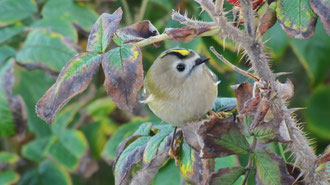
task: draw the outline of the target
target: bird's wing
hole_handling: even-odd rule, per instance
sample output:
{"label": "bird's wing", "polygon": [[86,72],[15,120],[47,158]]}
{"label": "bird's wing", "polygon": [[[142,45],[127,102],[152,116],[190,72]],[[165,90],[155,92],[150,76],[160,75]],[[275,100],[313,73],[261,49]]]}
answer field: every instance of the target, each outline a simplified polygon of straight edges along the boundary
{"label": "bird's wing", "polygon": [[149,94],[148,92],[144,87],[143,89],[142,96],[141,100],[138,101],[141,103],[147,103],[153,100],[154,97],[153,96],[150,92]]}
{"label": "bird's wing", "polygon": [[215,84],[216,85],[217,85],[221,82],[218,78],[216,74],[215,74],[209,69],[208,68],[209,73]]}

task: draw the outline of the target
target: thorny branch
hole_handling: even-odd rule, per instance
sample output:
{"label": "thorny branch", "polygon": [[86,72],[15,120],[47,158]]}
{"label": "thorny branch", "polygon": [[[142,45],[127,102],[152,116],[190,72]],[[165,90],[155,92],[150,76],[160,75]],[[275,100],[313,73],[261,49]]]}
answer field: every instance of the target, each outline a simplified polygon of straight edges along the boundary
{"label": "thorny branch", "polygon": [[[263,52],[264,47],[262,41],[258,40],[254,20],[254,13],[250,0],[240,0],[242,17],[245,25],[245,30],[242,30],[234,26],[234,24],[228,21],[223,10],[223,0],[216,0],[215,4],[210,0],[195,0],[201,5],[202,11],[206,10],[214,22],[206,22],[189,19],[187,16],[174,11],[172,13],[172,19],[177,21],[192,28],[209,28],[209,30],[197,36],[206,36],[217,35],[223,38],[224,40],[228,38],[234,41],[238,44],[238,48],[242,47],[250,62],[251,66],[251,71],[254,71],[256,76],[269,85],[277,94],[270,102],[271,104],[270,110],[271,110],[275,118],[284,120],[291,137],[292,142],[288,144],[288,147],[295,157],[295,165],[300,167],[304,176],[304,180],[306,184],[328,184],[324,172],[320,171],[316,171],[317,165],[317,158],[309,141],[294,118],[291,111],[286,107],[286,99],[281,98],[281,85],[275,78],[279,75],[273,74],[268,64],[268,59],[266,53]],[[163,34],[148,38],[135,44],[141,47],[165,40],[173,39],[173,36],[165,31]],[[213,50],[220,60],[227,61]],[[236,71],[241,73],[238,68]],[[251,77],[248,73],[247,76]]]}

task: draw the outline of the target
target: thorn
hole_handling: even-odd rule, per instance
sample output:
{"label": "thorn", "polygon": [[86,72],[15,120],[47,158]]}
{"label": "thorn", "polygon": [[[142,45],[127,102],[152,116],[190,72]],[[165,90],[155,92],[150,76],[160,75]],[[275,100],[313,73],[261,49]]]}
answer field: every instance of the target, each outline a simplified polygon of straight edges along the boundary
{"label": "thorn", "polygon": [[283,75],[288,75],[293,73],[291,72],[278,72],[280,73],[275,73],[274,76],[276,78]]}
{"label": "thorn", "polygon": [[261,43],[264,45],[271,40],[271,37],[266,40]]}
{"label": "thorn", "polygon": [[224,37],[223,40],[223,44],[222,42],[223,46],[223,51],[225,51],[225,45],[226,41]]}
{"label": "thorn", "polygon": [[293,173],[295,168],[296,168],[296,166],[298,162],[300,159],[298,158],[297,157],[293,165],[293,167],[291,173]]}
{"label": "thorn", "polygon": [[303,108],[291,108],[287,110],[291,113],[293,113],[299,110],[304,110],[308,108],[305,107],[301,107]]}
{"label": "thorn", "polygon": [[241,44],[238,44],[237,53],[238,56],[241,48]]}
{"label": "thorn", "polygon": [[189,16],[188,15],[187,9],[186,11],[185,9],[184,16],[185,17]]}
{"label": "thorn", "polygon": [[303,172],[301,172],[297,177],[293,183],[291,184],[295,184],[303,175]]}

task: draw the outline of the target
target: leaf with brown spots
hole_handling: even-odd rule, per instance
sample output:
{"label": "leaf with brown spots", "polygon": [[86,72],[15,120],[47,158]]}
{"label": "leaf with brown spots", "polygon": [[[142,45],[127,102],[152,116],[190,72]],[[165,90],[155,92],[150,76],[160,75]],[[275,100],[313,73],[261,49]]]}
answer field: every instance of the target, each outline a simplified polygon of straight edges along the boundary
{"label": "leaf with brown spots", "polygon": [[299,0],[298,4],[297,1],[287,0],[278,0],[277,2],[276,13],[277,19],[279,22],[282,28],[286,33],[288,36],[299,39],[306,39],[310,38],[314,35],[316,22],[317,20],[317,16],[313,11],[310,6],[309,0]]}
{"label": "leaf with brown spots", "polygon": [[[254,95],[257,97],[252,97],[253,86],[246,82],[239,85],[235,91],[238,102],[237,106],[239,111],[238,120],[239,126],[243,134],[248,135],[255,135],[260,143],[268,143],[274,141],[286,143],[290,142],[291,140],[286,124],[283,117],[274,117],[270,109],[270,102],[265,97],[261,98],[261,95],[257,93]],[[261,92],[256,90],[253,91]]]}
{"label": "leaf with brown spots", "polygon": [[136,99],[138,91],[140,90],[143,84],[143,76],[142,55],[139,47],[133,44],[125,44],[120,47],[115,48],[111,50],[104,54],[102,61],[102,65],[104,72],[105,76],[105,80],[104,85],[108,94],[120,109],[128,110],[132,111],[136,104]]}
{"label": "leaf with brown spots", "polygon": [[210,30],[211,29],[206,27],[200,28],[183,27],[181,28],[172,28],[165,31],[166,34],[171,36],[173,41],[188,42],[192,40],[198,36],[199,35],[205,32]]}
{"label": "leaf with brown spots", "polygon": [[122,18],[122,13],[123,13],[121,8],[119,8],[112,14],[103,13],[102,15],[101,15],[93,26],[89,36],[86,50],[92,52],[102,53],[106,51],[110,44],[112,40],[113,36],[117,29]]}
{"label": "leaf with brown spots", "polygon": [[219,185],[217,184],[226,185],[230,185],[234,184],[237,179],[246,172],[245,168],[241,167],[232,167],[230,168],[224,168],[220,169],[216,172],[213,172],[208,180],[207,184],[214,185]]}
{"label": "leaf with brown spots", "polygon": [[181,150],[179,155],[177,159],[176,160],[176,165],[180,167],[180,171],[185,181],[191,184],[197,185],[199,184],[203,184],[204,180],[203,176],[205,172],[203,166],[203,162],[201,158],[199,157],[198,152],[194,151],[186,142],[183,142],[181,146]]}
{"label": "leaf with brown spots", "polygon": [[56,82],[44,95],[38,102],[36,106],[36,111],[39,117],[44,120],[48,123],[52,123],[58,111],[71,99],[78,94],[84,91],[88,86],[92,80],[93,76],[98,72],[101,59],[100,55],[96,53],[83,53],[77,55],[68,62],[62,69],[58,77]]}
{"label": "leaf with brown spots", "polygon": [[320,18],[328,35],[330,36],[330,1],[328,0],[311,0],[310,3],[311,7],[313,10]]}
{"label": "leaf with brown spots", "polygon": [[[128,43],[141,41],[150,37],[159,35],[158,29],[154,27],[149,20],[146,20],[117,30],[116,35],[114,38],[115,43],[120,46],[123,44]],[[157,48],[160,44],[158,41],[157,43],[153,43],[153,46]]]}
{"label": "leaf with brown spots", "polygon": [[21,96],[14,95],[12,91],[15,79],[13,74],[14,70],[14,64],[15,64],[14,60],[10,59],[0,68],[0,115],[1,119],[0,128],[0,136],[11,136],[15,134],[20,134],[24,133],[26,125],[27,118],[26,117],[26,111],[24,102]]}
{"label": "leaf with brown spots", "polygon": [[204,119],[200,121],[196,122],[189,123],[182,128],[185,139],[190,146],[200,153],[200,157],[205,158],[211,158],[222,157],[234,154],[247,154],[249,150],[249,145],[245,137],[241,134],[237,124],[234,120],[233,115],[225,118],[221,118],[214,114],[207,119]]}
{"label": "leaf with brown spots", "polygon": [[327,166],[330,160],[330,145],[328,145],[325,150],[322,156],[320,156],[317,163],[318,165],[317,171],[323,170],[326,169]]}
{"label": "leaf with brown spots", "polygon": [[211,158],[222,157],[234,154],[246,154],[250,151],[249,145],[245,137],[241,134],[239,129],[235,121],[233,116],[225,118],[220,118],[216,115],[212,115],[209,120],[205,120],[199,128],[197,132],[199,138],[201,149],[200,157],[205,158]]}

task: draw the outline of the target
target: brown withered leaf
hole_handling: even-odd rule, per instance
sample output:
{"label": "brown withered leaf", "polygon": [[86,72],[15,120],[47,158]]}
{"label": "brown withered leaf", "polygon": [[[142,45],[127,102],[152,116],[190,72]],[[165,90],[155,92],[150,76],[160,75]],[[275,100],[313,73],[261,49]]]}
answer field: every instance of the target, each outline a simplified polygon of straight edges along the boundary
{"label": "brown withered leaf", "polygon": [[181,28],[173,28],[165,30],[165,33],[171,36],[172,38],[171,40],[173,41],[188,42],[192,40],[198,36],[199,35],[205,32],[210,30],[211,29],[206,27],[200,28],[183,27]]}
{"label": "brown withered leaf", "polygon": [[[146,20],[123,28],[121,28],[116,31],[116,35],[120,38],[120,42],[119,40],[117,40],[117,44],[120,45],[127,43],[133,42],[137,42],[148,38],[150,37],[159,35],[157,28],[155,28],[149,20]],[[160,46],[160,42],[157,42],[152,45],[156,48]]]}
{"label": "brown withered leaf", "polygon": [[315,13],[319,16],[321,20],[328,35],[330,36],[330,2],[329,0],[311,0],[310,3],[311,7]]}
{"label": "brown withered leaf", "polygon": [[14,95],[12,91],[15,82],[14,71],[14,65],[15,63],[13,59],[9,59],[0,69],[0,104],[1,108],[0,113],[2,121],[2,125],[0,135],[7,136],[11,136],[15,134],[17,137],[16,139],[20,140],[24,137],[27,119],[25,103],[20,95]]}
{"label": "brown withered leaf", "polygon": [[225,118],[221,118],[214,114],[208,119],[202,120],[202,124],[199,128],[197,132],[198,141],[201,148],[200,155],[203,158],[211,158],[222,157],[234,154],[247,154],[249,151],[249,145],[245,137],[241,134],[232,114],[230,117]]}
{"label": "brown withered leaf", "polygon": [[[260,20],[259,31],[261,35],[262,35],[267,32],[267,30],[271,28],[276,22],[277,19],[276,16],[275,8],[268,8],[264,15],[262,16]],[[276,4],[275,2],[274,5]]]}
{"label": "brown withered leaf", "polygon": [[44,120],[48,123],[52,123],[58,111],[71,99],[78,94],[86,90],[88,86],[92,80],[93,76],[98,72],[101,60],[100,54],[94,53],[83,53],[77,55],[70,60],[62,69],[57,79],[55,84],[51,86],[48,90],[38,102],[36,105],[36,111],[39,117]]}
{"label": "brown withered leaf", "polygon": [[284,100],[287,100],[293,97],[294,93],[294,86],[292,82],[290,81],[292,80],[287,79],[285,83],[280,83],[279,81],[275,81],[277,82],[277,91],[278,97]]}
{"label": "brown withered leaf", "polygon": [[113,35],[116,31],[122,18],[123,13],[121,8],[119,8],[112,14],[103,13],[102,15],[101,15],[93,26],[89,35],[88,41],[86,49],[87,51],[101,53],[105,52],[106,50],[109,46],[112,40],[113,36]]}
{"label": "brown withered leaf", "polygon": [[[258,140],[262,143],[268,143],[273,141],[277,141],[285,143],[292,142],[285,122],[283,117],[274,117],[270,109],[270,101],[258,94],[254,95],[257,97],[252,97],[253,86],[246,82],[239,85],[235,92],[237,97],[239,113],[238,117],[240,121],[238,121],[241,131],[245,134],[251,135],[252,134],[256,136]],[[284,87],[290,86],[291,82],[287,82],[289,83],[283,84],[278,83],[281,88],[279,89],[284,89]],[[254,90],[259,93],[260,91]]]}
{"label": "brown withered leaf", "polygon": [[196,122],[191,122],[187,124],[185,124],[182,128],[183,135],[186,142],[187,143],[196,151],[200,151],[201,147],[200,147],[197,135],[197,131],[198,129],[202,124],[201,120]]}
{"label": "brown withered leaf", "polygon": [[245,82],[240,84],[239,84],[237,88],[235,89],[235,93],[237,100],[237,108],[240,113],[241,111],[244,107],[245,102],[251,98],[252,97],[252,93],[253,87],[249,82]]}
{"label": "brown withered leaf", "polygon": [[132,111],[136,104],[136,99],[138,91],[140,90],[143,84],[143,76],[142,55],[139,47],[133,44],[125,44],[120,47],[115,48],[111,50],[104,54],[102,61],[102,66],[104,71],[105,77],[104,85],[108,94],[120,109],[128,110]]}
{"label": "brown withered leaf", "polygon": [[317,162],[318,166],[316,170],[316,171],[327,170],[328,170],[327,167],[327,166],[329,167],[328,163],[330,162],[330,145],[328,145],[324,151],[324,153],[320,156],[319,157]]}
{"label": "brown withered leaf", "polygon": [[241,167],[232,167],[230,168],[224,168],[220,169],[216,172],[213,172],[209,178],[207,182],[207,184],[212,185],[220,185],[218,184],[229,185],[234,184],[237,179],[246,172],[245,168]]}

